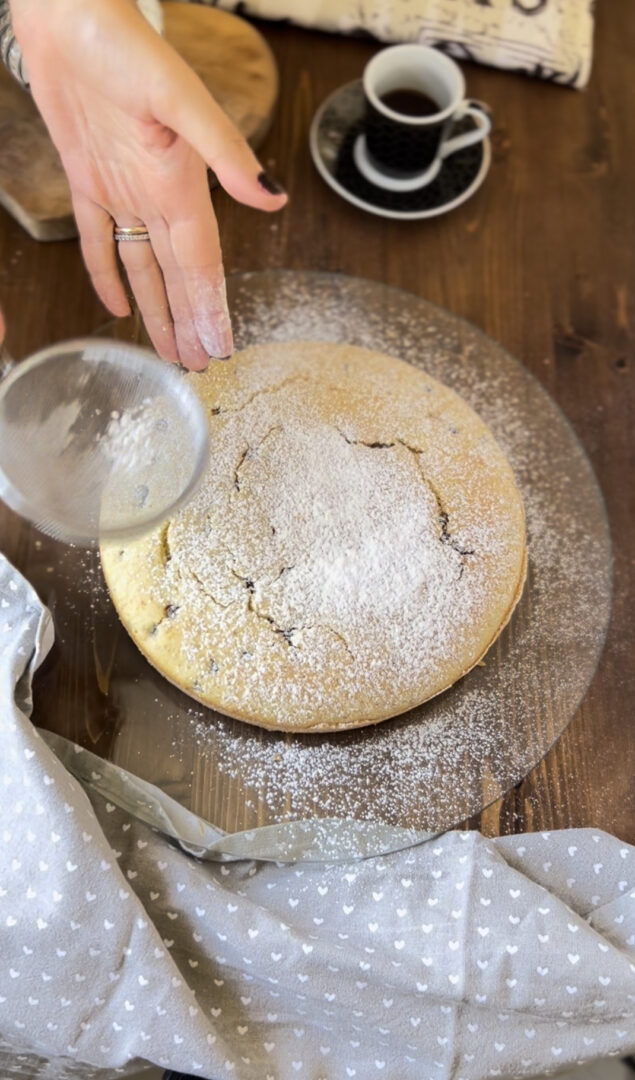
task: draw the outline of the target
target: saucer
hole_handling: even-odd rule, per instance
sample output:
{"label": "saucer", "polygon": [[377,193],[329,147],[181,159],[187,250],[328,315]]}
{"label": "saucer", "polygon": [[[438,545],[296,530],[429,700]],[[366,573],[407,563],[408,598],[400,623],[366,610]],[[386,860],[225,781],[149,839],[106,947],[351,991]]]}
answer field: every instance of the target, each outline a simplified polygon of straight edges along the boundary
{"label": "saucer", "polygon": [[[479,143],[458,151],[445,160],[439,173],[428,185],[413,191],[393,192],[372,184],[359,172],[354,159],[354,146],[364,126],[365,102],[361,79],[337,88],[323,103],[314,116],[310,131],[310,149],[314,164],[327,184],[347,201],[373,214],[388,218],[410,220],[434,217],[448,212],[469,199],[483,183],[491,165],[491,145],[487,137]],[[471,130],[477,125],[469,115],[456,124],[454,130],[456,134]]]}

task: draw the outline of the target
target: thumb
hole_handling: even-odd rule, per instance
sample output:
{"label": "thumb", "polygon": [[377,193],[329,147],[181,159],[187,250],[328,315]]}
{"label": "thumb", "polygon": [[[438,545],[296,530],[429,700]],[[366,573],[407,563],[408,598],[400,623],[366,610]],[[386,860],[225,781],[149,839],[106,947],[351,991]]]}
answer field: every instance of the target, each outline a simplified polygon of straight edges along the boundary
{"label": "thumb", "polygon": [[282,185],[264,169],[242,135],[205,87],[196,74],[182,61],[185,71],[181,71],[179,92],[172,94],[166,108],[156,117],[185,139],[200,155],[215,174],[223,188],[237,201],[265,211],[277,211],[285,205],[287,197]]}

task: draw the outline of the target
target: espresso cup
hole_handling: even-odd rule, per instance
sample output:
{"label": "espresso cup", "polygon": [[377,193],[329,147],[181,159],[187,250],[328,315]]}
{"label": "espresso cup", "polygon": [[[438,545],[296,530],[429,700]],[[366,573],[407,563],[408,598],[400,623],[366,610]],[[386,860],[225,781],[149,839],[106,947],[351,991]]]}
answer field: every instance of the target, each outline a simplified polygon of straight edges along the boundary
{"label": "espresso cup", "polygon": [[[365,67],[363,75],[363,88],[366,101],[365,129],[357,138],[354,149],[354,159],[359,170],[372,184],[393,191],[411,191],[423,187],[436,177],[445,159],[459,150],[483,140],[491,129],[491,123],[485,105],[465,99],[465,81],[462,71],[450,57],[434,48],[417,44],[405,44],[385,48],[375,55]],[[452,137],[453,127],[466,116],[472,116],[477,125],[469,131]]]}

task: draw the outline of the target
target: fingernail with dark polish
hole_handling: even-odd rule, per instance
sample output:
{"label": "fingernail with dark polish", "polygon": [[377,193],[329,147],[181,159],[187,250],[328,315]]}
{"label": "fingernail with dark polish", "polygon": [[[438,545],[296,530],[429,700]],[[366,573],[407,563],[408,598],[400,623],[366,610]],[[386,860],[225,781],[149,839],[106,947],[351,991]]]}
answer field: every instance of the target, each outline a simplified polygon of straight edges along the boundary
{"label": "fingernail with dark polish", "polygon": [[264,170],[259,173],[257,178],[260,185],[268,194],[277,195],[286,194],[284,187],[270,174]]}

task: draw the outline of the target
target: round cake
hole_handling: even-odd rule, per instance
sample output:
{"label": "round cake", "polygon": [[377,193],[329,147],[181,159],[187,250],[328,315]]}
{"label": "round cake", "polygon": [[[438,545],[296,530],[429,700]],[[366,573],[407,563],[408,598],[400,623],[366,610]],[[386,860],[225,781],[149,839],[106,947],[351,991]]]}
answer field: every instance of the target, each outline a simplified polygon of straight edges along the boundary
{"label": "round cake", "polygon": [[477,664],[505,626],[522,592],[526,569],[524,512],[511,468],[489,429],[459,396],[412,366],[391,357],[353,346],[293,341],[251,347],[202,374],[187,375],[209,414],[211,457],[205,478],[191,502],[158,530],[131,543],[102,545],[103,571],[119,616],[144,655],[164,676],[198,701],[222,713],[266,728],[296,732],[338,731],[377,722],[407,711],[449,687]]}

